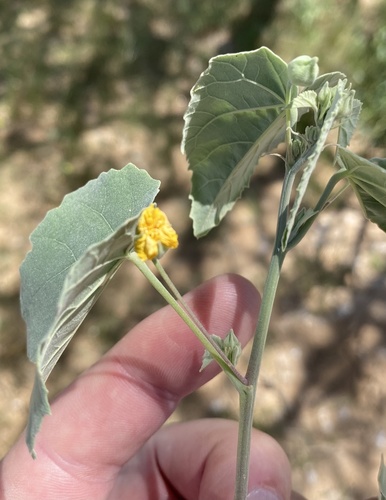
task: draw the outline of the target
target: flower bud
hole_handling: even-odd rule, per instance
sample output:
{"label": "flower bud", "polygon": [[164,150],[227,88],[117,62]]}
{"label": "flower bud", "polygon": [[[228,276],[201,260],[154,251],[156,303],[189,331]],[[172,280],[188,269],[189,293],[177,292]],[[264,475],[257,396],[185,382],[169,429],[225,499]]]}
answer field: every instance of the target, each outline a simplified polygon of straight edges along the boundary
{"label": "flower bud", "polygon": [[319,73],[318,58],[304,55],[296,58],[291,61],[288,65],[288,73],[290,82],[294,85],[299,86],[305,87],[310,85],[314,82],[317,77]]}

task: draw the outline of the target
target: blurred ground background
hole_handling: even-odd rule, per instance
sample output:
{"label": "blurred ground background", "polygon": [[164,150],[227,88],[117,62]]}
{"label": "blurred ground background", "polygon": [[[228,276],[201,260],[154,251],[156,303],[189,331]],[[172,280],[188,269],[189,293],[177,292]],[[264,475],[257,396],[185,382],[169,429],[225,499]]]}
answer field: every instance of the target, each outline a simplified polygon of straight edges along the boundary
{"label": "blurred ground background", "polygon": [[[24,327],[19,310],[19,266],[29,248],[28,236],[49,209],[58,205],[64,195],[102,172],[132,162],[163,182],[158,204],[168,213],[180,235],[181,248],[164,258],[172,278],[183,293],[217,273],[238,272],[262,289],[272,244],[282,175],[280,164],[269,158],[258,167],[249,190],[220,227],[199,243],[192,238],[187,197],[190,177],[179,148],[185,110],[191,88],[210,57],[219,53],[253,49],[265,44],[287,61],[303,53],[319,56],[322,72],[340,70],[347,74],[364,106],[360,129],[351,147],[365,157],[386,156],[386,4],[375,0],[271,0],[223,0],[204,2],[189,0],[139,0],[94,2],[90,0],[19,0],[1,3],[0,21],[0,456],[6,452],[25,424],[34,368],[26,361]],[[376,493],[376,477],[381,454],[386,451],[386,390],[383,376],[386,371],[386,259],[386,235],[363,219],[355,198],[349,194],[320,217],[307,238],[289,256],[285,264],[261,375],[255,423],[278,439],[289,455],[294,471],[294,487],[311,499],[352,500]],[[52,396],[92,363],[137,322],[164,303],[130,266],[125,267],[102,297],[54,371],[49,385]],[[180,404],[173,420],[211,416],[237,417],[237,399],[223,376],[218,378]],[[321,183],[326,177],[327,166],[319,173]],[[315,182],[315,195],[321,190]]]}

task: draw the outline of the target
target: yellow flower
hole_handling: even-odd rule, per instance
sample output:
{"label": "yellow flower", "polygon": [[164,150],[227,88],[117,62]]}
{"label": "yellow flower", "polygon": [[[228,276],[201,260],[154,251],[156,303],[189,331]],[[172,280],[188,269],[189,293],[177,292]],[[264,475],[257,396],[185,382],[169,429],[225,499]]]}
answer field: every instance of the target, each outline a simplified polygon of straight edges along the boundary
{"label": "yellow flower", "polygon": [[143,260],[152,260],[163,255],[168,248],[176,248],[178,245],[178,238],[177,234],[171,225],[165,213],[155,206],[155,204],[152,204],[144,209],[139,219],[137,227],[137,237],[134,248],[139,257]]}

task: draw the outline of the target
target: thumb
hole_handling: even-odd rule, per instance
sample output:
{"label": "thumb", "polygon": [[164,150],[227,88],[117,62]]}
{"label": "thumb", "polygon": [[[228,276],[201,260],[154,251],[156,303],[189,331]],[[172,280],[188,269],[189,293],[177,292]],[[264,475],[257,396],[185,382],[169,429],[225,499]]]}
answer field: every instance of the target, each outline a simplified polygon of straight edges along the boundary
{"label": "thumb", "polygon": [[[152,444],[156,449],[157,460],[163,476],[183,497],[189,500],[232,500],[234,496],[238,426],[237,422],[219,419],[204,419],[195,421],[171,425],[163,428],[152,440]],[[284,452],[275,440],[263,432],[254,429],[252,433],[248,500],[290,500],[291,491],[290,466],[287,458]]]}

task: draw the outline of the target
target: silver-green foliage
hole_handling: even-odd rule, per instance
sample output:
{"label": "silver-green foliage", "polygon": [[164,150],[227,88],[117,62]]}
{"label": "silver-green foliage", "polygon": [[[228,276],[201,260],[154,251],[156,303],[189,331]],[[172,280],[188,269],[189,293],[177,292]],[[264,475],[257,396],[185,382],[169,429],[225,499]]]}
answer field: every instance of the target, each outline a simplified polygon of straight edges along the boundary
{"label": "silver-green foliage", "polygon": [[[260,158],[273,152],[282,141],[287,147],[283,165],[283,186],[279,209],[277,234],[274,251],[281,260],[288,250],[300,241],[321,211],[325,209],[336,196],[336,186],[343,181],[354,189],[366,217],[386,232],[386,159],[365,160],[347,149],[359,117],[361,106],[344,74],[336,72],[318,76],[317,59],[304,56],[292,61],[289,72],[287,64],[266,47],[255,51],[224,55],[213,58],[192,90],[190,103],[186,112],[182,146],[192,171],[191,214],[196,236],[204,235],[220,222],[248,185]],[[33,454],[34,440],[44,415],[50,412],[45,381],[61,354],[96,300],[134,245],[135,231],[140,212],[152,202],[158,191],[159,183],[131,164],[119,171],[111,170],[64,199],[60,207],[51,211],[31,236],[32,248],[21,268],[21,299],[23,316],[27,324],[28,355],[37,367],[27,432],[27,443]],[[306,191],[333,129],[336,129],[333,164],[337,169],[327,183],[318,202],[313,206],[307,206]],[[213,338],[229,360],[236,362],[240,349],[232,334],[225,341]],[[203,367],[211,361],[211,354],[205,353]]]}
{"label": "silver-green foliage", "polygon": [[[272,153],[280,142],[287,142],[287,155],[283,169],[284,185],[283,191],[289,192],[296,187],[293,204],[289,200],[283,205],[281,242],[283,250],[299,241],[316,217],[333,199],[325,195],[316,207],[304,207],[303,200],[312,175],[331,131],[337,129],[335,164],[347,172],[331,180],[332,185],[346,177],[356,193],[366,216],[385,230],[384,202],[386,173],[382,161],[368,161],[352,154],[347,149],[358,121],[361,105],[344,74],[337,72],[317,76],[317,59],[306,56],[298,57],[288,65],[266,47],[251,52],[223,55],[213,58],[192,90],[191,99],[185,118],[183,145],[192,172],[191,213],[196,236],[203,236],[219,223],[248,185],[262,155]],[[308,86],[293,85],[294,71],[297,83],[302,82]],[[305,127],[301,121],[308,116],[308,123]],[[325,188],[330,195],[331,184]]]}
{"label": "silver-green foliage", "polygon": [[82,188],[66,196],[59,207],[50,211],[31,235],[32,249],[21,266],[21,302],[22,314],[27,326],[27,349],[30,360],[36,364],[36,375],[31,401],[27,435],[27,444],[33,453],[34,440],[44,415],[50,413],[45,382],[62,353],[104,288],[125,258],[126,253],[133,247],[136,225],[140,212],[152,202],[158,191],[159,183],[130,163],[121,170],[112,170],[91,181]]}
{"label": "silver-green foliage", "polygon": [[[273,153],[280,142],[285,142],[283,162],[283,183],[279,206],[277,230],[270,267],[264,291],[262,307],[246,376],[249,383],[256,384],[274,298],[281,268],[286,253],[302,239],[318,215],[350,185],[357,196],[365,216],[386,232],[386,159],[365,159],[347,149],[358,121],[361,105],[344,74],[336,72],[318,76],[317,58],[302,55],[287,64],[265,47],[251,52],[223,55],[213,58],[192,90],[190,103],[185,116],[185,125],[182,144],[192,171],[191,216],[196,237],[204,235],[217,225],[231,208],[247,186],[262,155]],[[327,182],[317,203],[310,206],[305,195],[325,147],[332,149],[332,161],[335,171]],[[238,458],[237,491],[243,499],[247,493],[243,480],[248,466],[242,453]],[[379,472],[380,499],[385,499],[386,477],[383,461]],[[241,423],[252,416],[251,406],[241,406]],[[203,367],[212,359],[206,352]]]}
{"label": "silver-green foliage", "polygon": [[365,217],[379,226],[382,230],[386,232],[386,159],[375,158],[368,160],[361,157],[346,149],[339,148],[339,162],[348,172],[347,179],[355,192],[359,201]]}
{"label": "silver-green foliage", "polygon": [[182,146],[193,172],[192,187],[192,216],[194,223],[194,231],[197,236],[202,236],[219,223],[225,214],[231,209],[245,187],[249,185],[250,178],[260,157],[277,146],[284,139],[285,127],[286,90],[288,82],[287,64],[268,49],[264,48],[257,51],[218,56],[212,59],[192,90],[190,103],[185,116],[185,124]]}

